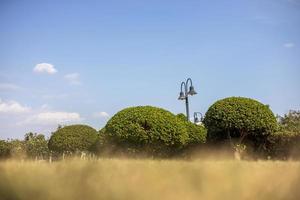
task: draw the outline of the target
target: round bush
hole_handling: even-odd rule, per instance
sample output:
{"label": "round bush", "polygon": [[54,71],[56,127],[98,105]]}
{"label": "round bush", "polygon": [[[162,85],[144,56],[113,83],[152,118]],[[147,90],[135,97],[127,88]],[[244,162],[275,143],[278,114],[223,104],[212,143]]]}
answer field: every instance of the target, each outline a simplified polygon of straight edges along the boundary
{"label": "round bush", "polygon": [[105,134],[115,143],[126,148],[130,152],[141,152],[153,154],[161,154],[182,148],[188,142],[189,138],[187,130],[183,121],[170,112],[163,109],[150,106],[139,106],[137,107],[133,107],[127,108],[119,112],[109,120],[105,128]]}
{"label": "round bush", "polygon": [[206,141],[207,132],[204,126],[202,125],[197,125],[189,121],[187,121],[186,117],[184,114],[180,113],[181,114],[177,114],[176,117],[183,121],[187,129],[189,138],[188,143],[190,145],[195,145],[205,143]]}
{"label": "round bush", "polygon": [[245,136],[252,135],[263,135],[268,134],[274,132],[277,128],[277,124],[276,119],[274,115],[270,109],[268,105],[264,105],[257,101],[249,98],[239,97],[230,97],[218,101],[213,104],[208,110],[205,116],[204,121],[205,126],[208,130],[208,140],[212,141],[228,139],[229,136],[235,138],[239,138],[243,139]]}
{"label": "round bush", "polygon": [[49,141],[48,145],[50,150],[60,153],[65,152],[87,151],[91,151],[98,138],[97,131],[91,127],[84,125],[69,125],[71,126],[66,126],[57,130],[57,131],[53,133]]}

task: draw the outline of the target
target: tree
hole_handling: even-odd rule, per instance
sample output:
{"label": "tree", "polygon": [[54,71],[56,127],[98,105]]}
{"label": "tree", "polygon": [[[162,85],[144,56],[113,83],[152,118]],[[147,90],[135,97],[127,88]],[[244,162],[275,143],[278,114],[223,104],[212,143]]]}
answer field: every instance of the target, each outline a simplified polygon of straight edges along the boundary
{"label": "tree", "polygon": [[34,158],[42,158],[42,159],[48,156],[49,152],[48,146],[48,142],[43,134],[31,133],[32,132],[25,134],[25,139],[24,139],[26,147],[26,152],[29,157]]}
{"label": "tree", "polygon": [[278,117],[279,119],[279,123],[281,127],[282,130],[287,131],[293,132],[295,133],[299,133],[300,135],[300,111],[292,110],[291,110],[286,114],[285,113],[284,117]]}
{"label": "tree", "polygon": [[25,141],[20,140],[16,139],[12,140],[9,141],[10,149],[10,156],[13,158],[19,159],[23,159],[27,158],[26,150],[26,146]]}
{"label": "tree", "polygon": [[299,159],[300,157],[300,111],[292,110],[286,114],[282,117],[278,115],[279,127],[280,127],[278,131],[268,135],[267,140],[265,143],[265,148],[263,153],[264,153],[272,158],[281,159],[285,159],[290,158]]}
{"label": "tree", "polygon": [[163,156],[170,155],[182,148],[188,143],[189,139],[188,132],[184,122],[176,117],[175,115],[170,112],[163,109],[150,106],[140,106],[136,107],[131,107],[120,111],[110,119],[104,129],[105,135],[110,142],[127,153],[133,154],[138,153],[143,153],[154,156]]}
{"label": "tree", "polygon": [[1,140],[0,141],[0,159],[4,158],[8,158],[10,155],[10,145],[7,141]]}
{"label": "tree", "polygon": [[228,139],[233,148],[244,148],[244,144],[243,146],[242,143],[246,137],[251,136],[252,138],[259,137],[263,135],[267,135],[276,131],[278,127],[277,124],[276,119],[272,111],[270,110],[268,105],[265,105],[255,100],[249,98],[239,97],[230,97],[218,101],[213,104],[208,110],[205,116],[204,121],[205,126],[208,130],[208,141],[223,141]]}
{"label": "tree", "polygon": [[54,132],[50,138],[48,145],[49,149],[55,152],[60,153],[68,152],[85,151],[92,151],[93,146],[96,142],[98,137],[97,132],[96,130],[89,126],[85,125],[69,125],[71,126],[66,126],[57,130],[58,131]]}

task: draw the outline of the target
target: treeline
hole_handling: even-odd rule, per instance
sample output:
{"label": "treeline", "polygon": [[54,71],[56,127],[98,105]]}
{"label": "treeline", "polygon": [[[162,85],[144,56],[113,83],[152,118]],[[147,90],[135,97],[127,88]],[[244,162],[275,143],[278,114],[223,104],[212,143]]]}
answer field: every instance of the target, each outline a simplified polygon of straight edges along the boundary
{"label": "treeline", "polygon": [[275,117],[269,106],[264,105],[257,101],[252,99],[239,97],[230,97],[218,101],[209,108],[206,114],[202,124],[198,125],[188,122],[183,114],[175,115],[166,110],[150,106],[146,106],[130,107],[120,111],[109,120],[104,128],[98,131],[86,125],[72,125],[58,128],[47,140],[43,134],[27,133],[23,140],[16,140],[0,141],[0,158],[37,159],[61,159],[62,157],[75,155],[84,156],[88,155],[93,156],[134,156],[156,157],[160,158],[165,157],[180,157],[187,158],[191,157],[192,153],[198,151],[207,152],[211,150],[226,151],[245,159],[300,159],[300,111],[292,111],[281,117]]}
{"label": "treeline", "polygon": [[0,140],[0,158],[10,158],[23,159],[28,158],[41,159],[45,159],[49,157],[50,153],[50,151],[48,147],[48,141],[43,134],[31,133],[32,132],[25,134],[24,140],[16,140],[18,139],[3,141],[5,140]]}

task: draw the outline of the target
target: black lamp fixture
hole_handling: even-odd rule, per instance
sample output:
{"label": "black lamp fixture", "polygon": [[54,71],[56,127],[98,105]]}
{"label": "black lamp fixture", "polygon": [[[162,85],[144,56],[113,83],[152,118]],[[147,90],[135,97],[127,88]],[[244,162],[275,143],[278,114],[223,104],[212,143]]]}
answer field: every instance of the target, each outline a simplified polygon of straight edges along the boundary
{"label": "black lamp fixture", "polygon": [[[179,95],[178,100],[185,100],[186,107],[186,111],[187,121],[191,120],[190,119],[189,114],[189,105],[188,98],[189,94],[191,96],[198,94],[197,93],[194,88],[192,82],[191,78],[189,78],[185,81],[187,82],[182,82],[181,85],[181,90]],[[188,91],[188,86],[190,83],[189,89]]]}
{"label": "black lamp fixture", "polygon": [[[203,117],[202,113],[198,112],[194,112],[194,122],[195,124],[202,123],[203,119]],[[200,115],[200,119],[199,116],[198,115]]]}

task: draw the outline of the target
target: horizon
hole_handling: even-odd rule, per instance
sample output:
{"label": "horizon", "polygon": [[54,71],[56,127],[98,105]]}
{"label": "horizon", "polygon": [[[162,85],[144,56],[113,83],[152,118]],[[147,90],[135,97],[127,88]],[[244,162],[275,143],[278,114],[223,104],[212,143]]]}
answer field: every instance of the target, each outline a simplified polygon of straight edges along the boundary
{"label": "horizon", "polygon": [[125,107],[149,105],[166,109],[175,114],[186,112],[184,102],[177,100],[180,90],[180,83],[188,78],[192,79],[197,94],[189,99],[191,113],[200,112],[204,114],[215,101],[228,97],[237,96],[252,98],[269,105],[274,114],[283,115],[290,110],[300,110],[299,76],[300,72],[300,0],[257,1],[241,2],[237,0],[222,2],[190,1],[186,2],[176,1],[131,1],[90,1],[86,3],[75,1],[70,2],[48,1],[43,2],[33,1],[20,2],[12,1],[0,1],[0,116],[1,124],[0,139],[19,139],[29,132],[43,133],[47,136],[57,128],[58,124],[87,124],[98,130],[104,126],[109,118]]}

